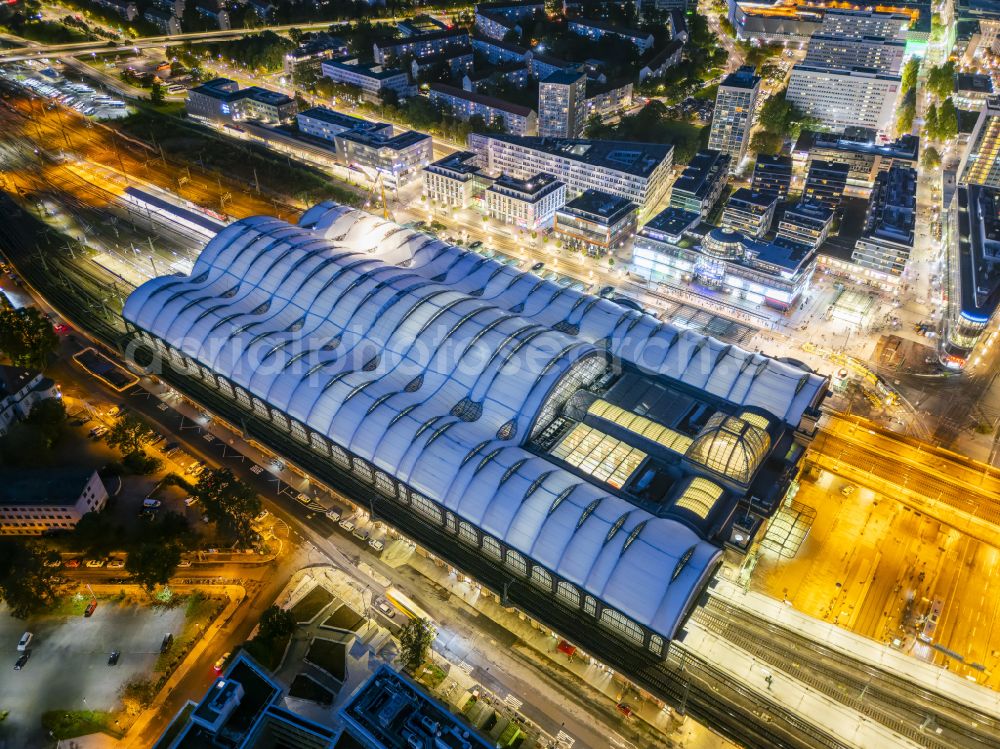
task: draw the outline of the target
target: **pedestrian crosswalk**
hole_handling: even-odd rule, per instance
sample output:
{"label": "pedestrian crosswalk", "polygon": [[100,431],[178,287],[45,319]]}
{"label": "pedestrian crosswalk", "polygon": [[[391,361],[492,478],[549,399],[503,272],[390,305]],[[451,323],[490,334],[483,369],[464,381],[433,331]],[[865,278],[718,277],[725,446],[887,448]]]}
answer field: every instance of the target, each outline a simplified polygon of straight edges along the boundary
{"label": "pedestrian crosswalk", "polygon": [[471,673],[472,668],[470,664],[465,661],[463,661],[457,664],[458,669],[462,671],[468,677]]}
{"label": "pedestrian crosswalk", "polygon": [[570,749],[575,743],[575,739],[564,731],[560,730],[557,735],[556,738],[557,743],[561,749]]}
{"label": "pedestrian crosswalk", "polygon": [[520,700],[512,694],[508,694],[504,699],[504,703],[513,710],[516,711],[520,709],[524,702]]}
{"label": "pedestrian crosswalk", "polygon": [[263,471],[262,467],[258,465],[253,465],[250,469],[252,473],[256,475],[260,475]]}

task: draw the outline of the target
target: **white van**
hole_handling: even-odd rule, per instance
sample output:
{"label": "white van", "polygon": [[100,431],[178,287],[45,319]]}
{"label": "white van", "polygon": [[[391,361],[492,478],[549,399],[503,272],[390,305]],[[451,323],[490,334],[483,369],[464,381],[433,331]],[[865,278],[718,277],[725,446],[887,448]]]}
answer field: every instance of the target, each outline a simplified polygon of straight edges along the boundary
{"label": "white van", "polygon": [[17,646],[17,651],[22,652],[26,651],[28,647],[32,641],[33,637],[32,633],[26,630],[21,637]]}
{"label": "white van", "polygon": [[143,502],[143,507],[147,509],[155,509],[161,507],[161,501],[156,499],[150,498],[146,498]]}

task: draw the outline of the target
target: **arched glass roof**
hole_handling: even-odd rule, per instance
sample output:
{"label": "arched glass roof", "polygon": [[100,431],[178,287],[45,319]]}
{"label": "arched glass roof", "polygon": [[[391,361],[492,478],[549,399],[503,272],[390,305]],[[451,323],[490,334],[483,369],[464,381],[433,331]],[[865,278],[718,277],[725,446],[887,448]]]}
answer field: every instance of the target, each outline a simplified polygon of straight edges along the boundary
{"label": "arched glass roof", "polygon": [[741,485],[749,485],[760,465],[769,453],[771,442],[769,434],[763,429],[741,418],[718,412],[709,418],[688,450],[685,457],[690,462],[704,467]]}

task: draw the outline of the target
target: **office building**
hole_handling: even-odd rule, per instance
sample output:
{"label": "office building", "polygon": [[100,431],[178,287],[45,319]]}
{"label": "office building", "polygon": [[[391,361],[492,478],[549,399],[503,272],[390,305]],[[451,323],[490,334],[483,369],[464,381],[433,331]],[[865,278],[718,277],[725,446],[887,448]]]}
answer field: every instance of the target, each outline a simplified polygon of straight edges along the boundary
{"label": "office building", "polygon": [[778,230],[776,240],[786,243],[796,243],[813,250],[817,249],[826,241],[833,223],[834,212],[831,208],[819,203],[801,202],[787,208],[779,220]]}
{"label": "office building", "polygon": [[367,99],[377,100],[384,91],[393,91],[399,98],[404,98],[412,94],[413,90],[406,72],[400,69],[385,67],[379,64],[363,63],[356,57],[347,56],[323,61],[321,65],[321,73],[335,82],[357,87]]}
{"label": "office building", "polygon": [[189,116],[197,117],[216,122],[228,122],[246,120],[252,120],[269,124],[277,124],[290,121],[296,114],[298,107],[296,101],[284,94],[253,86],[241,90],[235,81],[218,77],[187,91],[186,110]]}
{"label": "office building", "polygon": [[721,195],[727,182],[730,157],[716,150],[708,149],[697,153],[673,185],[670,200],[670,206],[677,209],[698,214],[703,219],[708,217]]}
{"label": "office building", "polygon": [[[296,224],[250,217],[224,227],[199,256],[188,276],[173,274],[143,283],[125,302],[126,348],[136,359],[158,358],[160,377],[226,419],[243,424],[261,440],[337,491],[364,499],[374,516],[400,529],[446,563],[454,565],[542,623],[647,688],[662,692],[647,676],[698,601],[721,560],[723,544],[746,553],[748,540],[783,502],[803,450],[792,447],[814,434],[828,380],[793,362],[778,361],[537,277],[356,209],[325,202],[305,212]],[[234,299],[226,279],[251,264]]]}
{"label": "office building", "polygon": [[994,96],[988,98],[980,112],[962,159],[958,173],[960,183],[976,184],[1000,189],[1000,97]]}
{"label": "office building", "polygon": [[548,174],[537,174],[530,178],[523,179],[502,175],[486,188],[484,195],[484,213],[490,218],[503,223],[511,224],[530,231],[551,226],[557,209],[566,202],[566,186]]}
{"label": "office building", "polygon": [[625,198],[636,204],[641,211],[655,206],[665,193],[672,163],[673,149],[671,145],[616,141],[598,141],[581,139],[535,138],[488,134],[469,134],[469,150],[478,153],[480,165],[491,172],[527,178],[539,173],[548,173],[565,184],[570,199],[592,188]]}
{"label": "office building", "polygon": [[802,196],[802,202],[819,203],[835,211],[839,207],[846,187],[850,168],[847,164],[816,159],[811,158]]}
{"label": "office building", "polygon": [[50,468],[41,469],[20,469],[6,468],[0,487],[0,535],[37,536],[56,531],[70,531],[85,513],[103,510],[109,495],[97,472],[91,468]]}
{"label": "office building", "polygon": [[729,167],[734,171],[738,169],[746,152],[761,79],[755,74],[753,66],[744,66],[724,79],[718,89],[709,138],[708,147],[730,156]]}
{"label": "office building", "polygon": [[733,295],[737,299],[782,310],[790,309],[808,288],[815,269],[816,252],[807,246],[790,243],[768,243],[757,241],[738,232],[717,228],[699,236],[691,235],[682,242],[676,231],[676,217],[670,214],[676,209],[667,209],[641,228],[635,237],[631,272],[653,283],[685,284],[693,283]]}
{"label": "office building", "polygon": [[772,156],[761,154],[757,156],[752,179],[751,190],[756,193],[775,195],[780,202],[785,200],[789,192],[792,178],[792,160],[784,156]]}
{"label": "office building", "polygon": [[913,248],[916,224],[916,206],[917,172],[912,167],[895,166],[878,175],[870,200],[863,231],[856,243],[852,256],[852,262],[859,267],[866,282],[887,289],[896,288]]}
{"label": "office building", "polygon": [[470,45],[469,35],[464,28],[455,28],[397,39],[378,41],[373,44],[374,60],[378,65],[394,65],[405,60],[439,55],[448,52],[467,49]]}
{"label": "office building", "polygon": [[361,170],[373,181],[380,174],[385,185],[391,188],[401,187],[421,177],[423,168],[433,161],[433,144],[431,136],[417,131],[404,131],[395,135],[391,129],[374,130],[349,130],[334,135],[334,141],[339,159],[346,165]]}
{"label": "office building", "polygon": [[746,236],[756,239],[762,238],[770,229],[778,202],[778,197],[771,193],[757,193],[747,188],[740,188],[733,193],[727,202],[723,212],[721,223],[722,228],[730,232],[738,232]]}
{"label": "office building", "polygon": [[872,189],[877,175],[895,165],[917,167],[919,148],[919,137],[908,134],[904,134],[894,141],[879,140],[875,130],[864,128],[847,128],[841,133],[824,132],[806,129],[802,130],[792,149],[792,156],[795,163],[802,172],[807,172],[814,161],[836,162],[848,165],[847,184],[868,190]]}
{"label": "office building", "polygon": [[568,248],[581,250],[595,256],[601,257],[620,248],[634,235],[636,228],[637,206],[624,198],[595,190],[588,190],[557,210],[555,216],[554,233]]}
{"label": "office building", "polygon": [[481,206],[484,198],[485,191],[496,179],[484,173],[477,163],[477,155],[469,150],[453,153],[426,166],[423,171],[424,185],[423,194],[433,206],[448,207],[461,209]]}
{"label": "office building", "polygon": [[532,136],[538,133],[538,119],[536,113],[528,107],[441,83],[431,83],[429,89],[429,98],[431,102],[443,108],[459,120],[466,121],[475,116],[480,116],[487,125],[501,125],[506,133],[522,136]]}
{"label": "office building", "polygon": [[995,318],[1000,299],[1000,189],[971,182],[960,182],[945,199],[946,211],[945,241],[946,253],[947,308],[943,329],[942,362],[951,369],[963,369],[976,351],[983,334]]}
{"label": "office building", "polygon": [[391,135],[392,131],[392,126],[386,123],[377,123],[351,116],[321,106],[311,108],[297,114],[296,118],[299,132],[309,136],[332,142],[336,141],[335,136],[346,131],[359,130]]}
{"label": "office building", "polygon": [[797,106],[807,115],[833,130],[842,131],[846,128],[856,126],[873,129],[885,134],[892,130],[901,80],[899,75],[878,72],[870,68],[836,69],[803,64],[793,66],[785,99]]}
{"label": "office building", "polygon": [[62,397],[54,381],[38,372],[14,366],[0,365],[0,436],[5,435],[13,424],[28,417],[36,404],[46,399]]}
{"label": "office building", "polygon": [[892,6],[907,12],[887,13],[867,10],[859,4],[850,9],[837,8],[843,3],[832,0],[733,0],[729,4],[729,19],[737,33],[738,40],[759,44],[805,45],[815,33],[895,38],[899,36],[915,43],[927,42],[931,28],[931,4],[925,0],[897,0]]}
{"label": "office building", "polygon": [[899,74],[903,64],[906,42],[901,39],[886,39],[882,37],[863,36],[859,37],[828,34],[814,34],[810,39],[803,64],[814,66],[848,70],[857,67],[872,68],[884,73]]}
{"label": "office building", "polygon": [[199,702],[188,701],[176,715],[152,749],[195,749],[211,747],[225,747],[229,749],[336,749],[340,732],[318,724],[284,707],[284,689],[244,651],[239,651],[227,666],[224,675],[217,678]]}
{"label": "office building", "polygon": [[644,54],[653,48],[654,39],[651,33],[637,29],[619,26],[598,20],[577,18],[568,20],[568,31],[595,41],[608,37],[616,38],[633,44],[640,54]]}
{"label": "office building", "polygon": [[558,71],[539,81],[538,123],[540,136],[574,138],[582,135],[586,121],[586,100],[587,78],[584,73],[575,71]]}

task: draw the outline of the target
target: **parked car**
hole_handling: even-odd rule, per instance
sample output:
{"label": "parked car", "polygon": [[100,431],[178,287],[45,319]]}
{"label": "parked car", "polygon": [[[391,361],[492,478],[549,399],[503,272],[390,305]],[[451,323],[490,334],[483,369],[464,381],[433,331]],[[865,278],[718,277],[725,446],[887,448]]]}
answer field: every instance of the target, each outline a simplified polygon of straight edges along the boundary
{"label": "parked car", "polygon": [[469,248],[474,250],[482,246],[483,242],[481,240],[477,240],[469,244]]}
{"label": "parked car", "polygon": [[389,619],[394,619],[395,617],[396,609],[387,602],[383,600],[378,600],[375,605],[377,610]]}
{"label": "parked car", "polygon": [[80,559],[74,558],[67,560],[63,563],[66,568],[70,569],[74,569],[80,567]]}
{"label": "parked car", "polygon": [[19,656],[15,663],[14,668],[15,672],[21,670],[27,662],[30,657],[30,651],[28,651]]}
{"label": "parked car", "polygon": [[368,539],[368,544],[373,550],[381,552],[384,548],[384,542],[382,538],[373,537]]}
{"label": "parked car", "polygon": [[107,568],[112,569],[119,569],[125,567],[125,560],[117,558],[109,560],[107,564]]}
{"label": "parked car", "polygon": [[108,666],[113,666],[117,664],[120,656],[120,650],[113,650],[110,654],[107,662]]}
{"label": "parked car", "polygon": [[349,516],[344,518],[339,522],[339,526],[347,532],[351,532],[355,529],[356,525],[354,521],[354,515]]}
{"label": "parked car", "polygon": [[58,568],[63,566],[63,561],[60,559],[53,559],[51,560],[47,560],[44,562],[44,566],[50,568]]}
{"label": "parked car", "polygon": [[87,568],[102,568],[105,564],[105,560],[101,559],[90,559],[92,560],[87,560],[86,565]]}
{"label": "parked car", "polygon": [[338,506],[334,506],[327,510],[326,515],[329,519],[335,522],[339,521],[342,516],[344,512],[343,508]]}
{"label": "parked car", "polygon": [[352,532],[353,536],[363,542],[367,542],[370,536],[370,531],[366,529],[362,528],[355,528]]}
{"label": "parked car", "polygon": [[84,617],[88,618],[92,616],[96,609],[98,605],[97,599],[93,599],[86,608],[84,612]]}
{"label": "parked car", "polygon": [[189,507],[196,503],[198,500],[198,498],[189,496],[184,499],[184,504]]}
{"label": "parked car", "polygon": [[267,510],[263,510],[254,518],[254,522],[261,522],[268,517],[269,513]]}
{"label": "parked car", "polygon": [[156,509],[160,507],[162,503],[161,501],[153,498],[145,498],[143,501],[143,507],[146,509]]}
{"label": "parked car", "polygon": [[192,563],[191,560],[183,559],[178,562],[178,568],[184,568],[191,567]]}
{"label": "parked car", "polygon": [[857,489],[856,485],[850,484],[845,484],[840,491],[841,494],[846,497],[850,497]]}
{"label": "parked car", "polygon": [[18,643],[17,647],[17,651],[22,652],[26,651],[30,645],[33,639],[33,634],[29,631],[25,631],[21,637]]}
{"label": "parked car", "polygon": [[312,500],[307,494],[299,492],[296,497],[297,500],[305,505],[309,505]]}

